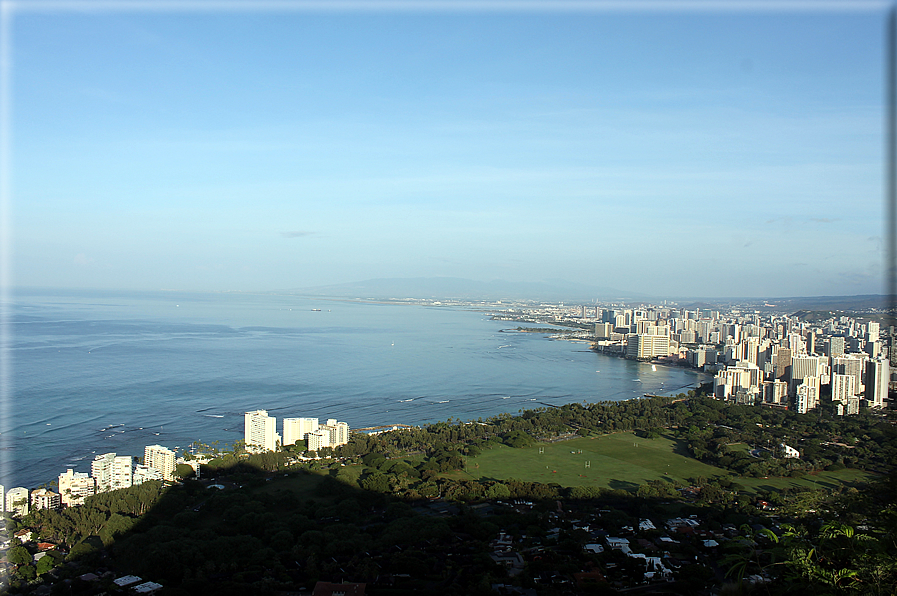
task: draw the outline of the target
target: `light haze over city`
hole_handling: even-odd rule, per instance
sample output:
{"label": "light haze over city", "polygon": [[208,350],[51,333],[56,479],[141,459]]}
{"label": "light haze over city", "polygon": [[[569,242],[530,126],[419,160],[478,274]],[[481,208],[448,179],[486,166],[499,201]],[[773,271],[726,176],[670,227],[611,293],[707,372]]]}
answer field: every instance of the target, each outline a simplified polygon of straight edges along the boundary
{"label": "light haze over city", "polygon": [[426,10],[421,4],[399,11],[374,2],[371,9],[315,10],[299,4],[280,10],[105,10],[16,10],[10,43],[12,283],[21,287],[268,291],[345,283],[375,278],[446,277],[517,282],[561,279],[659,296],[794,296],[883,294],[884,4],[824,5],[805,10],[684,10],[552,9],[550,3],[521,10]]}

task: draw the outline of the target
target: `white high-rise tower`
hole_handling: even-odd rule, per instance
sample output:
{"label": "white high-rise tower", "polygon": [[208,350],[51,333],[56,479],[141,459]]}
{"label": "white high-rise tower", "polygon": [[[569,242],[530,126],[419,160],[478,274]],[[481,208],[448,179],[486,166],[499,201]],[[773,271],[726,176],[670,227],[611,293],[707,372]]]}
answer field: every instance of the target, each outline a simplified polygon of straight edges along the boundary
{"label": "white high-rise tower", "polygon": [[275,451],[279,448],[281,441],[281,437],[276,431],[276,418],[268,416],[267,410],[258,410],[250,412],[246,412],[244,419],[244,433],[246,448],[250,451]]}

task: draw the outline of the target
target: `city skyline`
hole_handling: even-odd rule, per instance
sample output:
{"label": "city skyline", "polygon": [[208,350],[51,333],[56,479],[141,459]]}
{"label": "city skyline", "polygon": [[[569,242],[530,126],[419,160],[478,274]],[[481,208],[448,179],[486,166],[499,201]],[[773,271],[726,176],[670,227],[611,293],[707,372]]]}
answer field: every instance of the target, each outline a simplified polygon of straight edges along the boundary
{"label": "city skyline", "polygon": [[131,10],[114,5],[92,13],[17,8],[11,27],[10,216],[13,285],[86,288],[266,291],[348,283],[377,278],[459,277],[478,281],[539,282],[558,278],[654,296],[790,296],[883,294],[884,3],[808,3],[806,9],[723,9],[725,2],[698,9],[628,10],[603,2],[560,11],[541,4],[522,9],[423,9],[421,4],[333,10],[290,2],[261,10],[214,8]]}

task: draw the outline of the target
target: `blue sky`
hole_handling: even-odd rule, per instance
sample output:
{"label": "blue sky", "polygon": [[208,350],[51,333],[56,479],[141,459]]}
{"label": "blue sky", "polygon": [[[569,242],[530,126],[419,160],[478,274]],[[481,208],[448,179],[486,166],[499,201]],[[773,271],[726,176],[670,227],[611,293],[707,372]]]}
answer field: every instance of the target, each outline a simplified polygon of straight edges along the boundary
{"label": "blue sky", "polygon": [[443,12],[423,11],[117,12],[19,12],[13,21],[12,120],[12,267],[16,285],[122,289],[265,290],[306,287],[384,277],[451,276],[482,280],[535,281],[558,278],[655,295],[684,296],[778,296],[880,293],[883,243],[883,10],[772,12]]}

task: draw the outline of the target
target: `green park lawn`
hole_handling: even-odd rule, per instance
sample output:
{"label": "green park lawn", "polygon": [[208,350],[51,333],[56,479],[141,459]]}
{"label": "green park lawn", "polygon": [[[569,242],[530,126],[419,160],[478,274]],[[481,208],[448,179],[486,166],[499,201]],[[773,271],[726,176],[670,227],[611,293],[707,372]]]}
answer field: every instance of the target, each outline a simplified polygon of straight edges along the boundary
{"label": "green park lawn", "polygon": [[589,485],[612,488],[632,489],[651,480],[670,478],[684,482],[690,477],[728,475],[727,471],[700,462],[686,455],[684,443],[666,436],[653,439],[638,438],[634,433],[627,432],[587,438],[581,438],[549,444],[545,443],[522,449],[501,446],[485,451],[479,456],[467,458],[466,473],[473,478],[502,480],[512,478],[527,481],[559,484],[563,486]]}
{"label": "green park lawn", "polygon": [[809,474],[798,478],[782,477],[764,478],[738,477],[735,481],[742,485],[747,491],[755,492],[759,490],[780,490],[784,488],[806,487],[811,488],[819,488],[831,490],[844,485],[860,482],[868,482],[880,476],[860,470],[849,469],[834,471],[823,471],[816,474]]}
{"label": "green park lawn", "polygon": [[703,463],[687,455],[684,442],[668,435],[653,439],[638,438],[634,433],[626,432],[595,437],[581,438],[550,444],[542,443],[523,449],[501,446],[486,450],[479,456],[467,458],[466,475],[474,479],[499,480],[513,479],[559,484],[563,486],[590,485],[608,488],[633,490],[647,481],[668,478],[686,482],[688,478],[726,476],[754,494],[759,490],[778,490],[788,487],[806,487],[832,489],[845,484],[870,480],[874,475],[861,471],[848,469],[794,478],[754,478],[737,476],[726,470]]}

